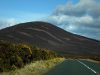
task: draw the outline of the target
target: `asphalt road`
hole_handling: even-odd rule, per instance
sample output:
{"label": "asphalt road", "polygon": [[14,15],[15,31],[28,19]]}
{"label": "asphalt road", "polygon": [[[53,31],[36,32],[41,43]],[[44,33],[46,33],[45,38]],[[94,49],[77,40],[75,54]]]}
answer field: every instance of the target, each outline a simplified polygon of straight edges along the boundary
{"label": "asphalt road", "polygon": [[45,75],[100,75],[100,64],[98,64],[86,61],[80,60],[65,60],[65,61],[59,64],[47,72]]}

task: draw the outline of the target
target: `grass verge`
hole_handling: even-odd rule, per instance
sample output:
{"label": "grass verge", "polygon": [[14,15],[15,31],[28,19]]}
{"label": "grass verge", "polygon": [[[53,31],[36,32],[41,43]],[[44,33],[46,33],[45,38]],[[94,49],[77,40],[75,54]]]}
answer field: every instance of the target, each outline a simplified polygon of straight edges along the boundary
{"label": "grass verge", "polygon": [[55,58],[53,59],[45,60],[35,61],[30,64],[28,64],[22,68],[20,69],[16,69],[15,71],[5,72],[1,73],[0,75],[42,75],[50,69],[57,65],[58,64],[64,61],[66,59],[64,58]]}

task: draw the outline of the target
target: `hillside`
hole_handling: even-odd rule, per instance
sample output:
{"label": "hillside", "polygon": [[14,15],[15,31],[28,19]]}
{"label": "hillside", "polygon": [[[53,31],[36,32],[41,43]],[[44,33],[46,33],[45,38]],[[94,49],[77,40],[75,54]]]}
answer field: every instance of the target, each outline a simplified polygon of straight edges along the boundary
{"label": "hillside", "polygon": [[65,56],[70,55],[72,55],[83,56],[87,58],[88,57],[96,59],[98,59],[96,58],[100,59],[99,56],[100,58],[100,41],[99,41],[92,39],[77,35],[70,33],[58,27],[56,27],[56,26],[49,23],[41,22],[30,22],[26,23],[23,23],[10,27],[0,30],[0,40],[4,40],[16,43],[24,43],[32,45],[35,45],[41,48],[46,48],[50,50],[53,50]]}

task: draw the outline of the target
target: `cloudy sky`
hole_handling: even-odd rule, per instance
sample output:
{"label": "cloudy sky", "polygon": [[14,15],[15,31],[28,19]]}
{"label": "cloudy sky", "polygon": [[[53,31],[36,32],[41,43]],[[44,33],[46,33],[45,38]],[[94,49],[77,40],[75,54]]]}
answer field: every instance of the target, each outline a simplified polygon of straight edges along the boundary
{"label": "cloudy sky", "polygon": [[41,0],[9,0],[0,0],[0,10],[1,8],[0,15],[0,28],[2,28],[13,25],[17,23],[32,21],[39,20],[46,21],[54,24],[62,28],[67,31],[84,36],[95,39],[100,40],[100,0]]}

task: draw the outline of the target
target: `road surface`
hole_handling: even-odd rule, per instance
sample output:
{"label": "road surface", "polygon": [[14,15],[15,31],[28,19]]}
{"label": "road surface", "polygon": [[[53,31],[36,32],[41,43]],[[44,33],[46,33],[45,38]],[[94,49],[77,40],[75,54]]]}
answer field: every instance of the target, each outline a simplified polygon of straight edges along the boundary
{"label": "road surface", "polygon": [[46,73],[44,74],[47,75],[100,75],[100,64],[98,64],[86,61],[80,60],[65,60],[65,61],[59,64],[50,70]]}

